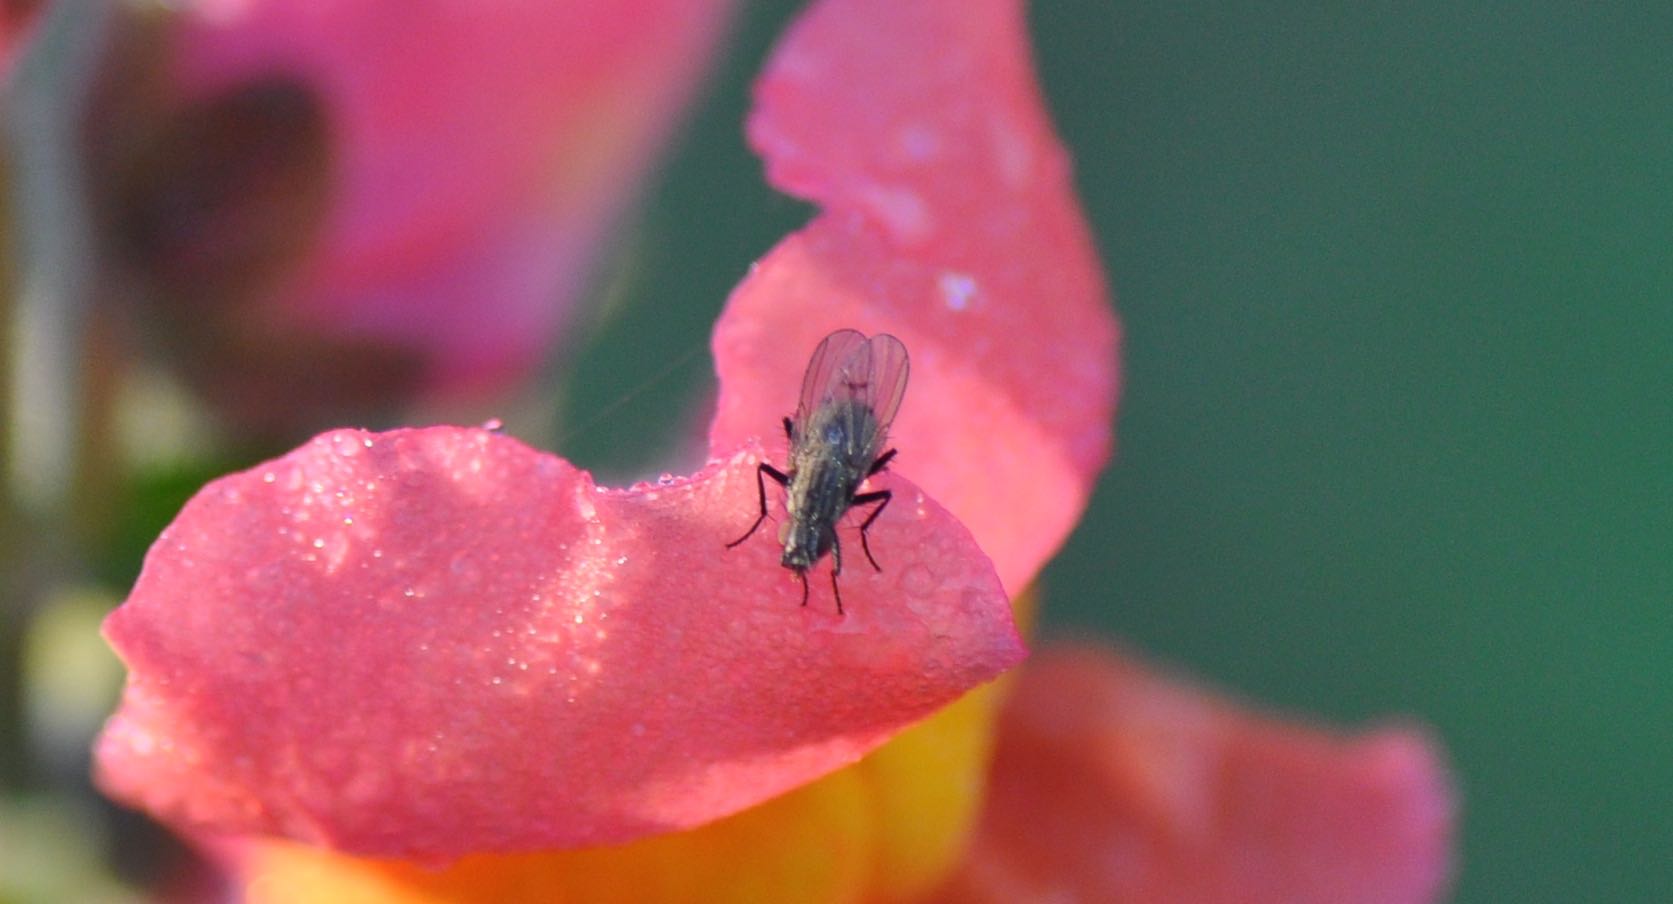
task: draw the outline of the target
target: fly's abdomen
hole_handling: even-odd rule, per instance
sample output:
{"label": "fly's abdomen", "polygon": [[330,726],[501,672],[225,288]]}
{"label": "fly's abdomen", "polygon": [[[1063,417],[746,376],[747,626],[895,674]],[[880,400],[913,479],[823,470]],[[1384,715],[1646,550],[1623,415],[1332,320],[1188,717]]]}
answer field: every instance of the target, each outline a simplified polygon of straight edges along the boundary
{"label": "fly's abdomen", "polygon": [[788,491],[787,507],[789,515],[784,538],[783,564],[790,567],[807,568],[830,551],[835,539],[835,525],[850,504],[855,484],[848,469],[836,462],[815,459],[799,463]]}

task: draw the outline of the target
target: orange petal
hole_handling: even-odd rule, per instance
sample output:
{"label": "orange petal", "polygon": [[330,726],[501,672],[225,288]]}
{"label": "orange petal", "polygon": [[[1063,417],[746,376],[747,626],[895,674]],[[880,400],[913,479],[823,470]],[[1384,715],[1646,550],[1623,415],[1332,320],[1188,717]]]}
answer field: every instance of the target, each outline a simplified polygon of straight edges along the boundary
{"label": "orange petal", "polygon": [[950,902],[1117,901],[1150,904],[1280,904],[1411,904],[1435,900],[1446,885],[1454,800],[1440,754],[1426,735],[1408,728],[1387,728],[1352,737],[1254,715],[1107,652],[1073,648],[1040,655],[1021,673],[1003,714],[987,804],[976,845],[942,899]]}

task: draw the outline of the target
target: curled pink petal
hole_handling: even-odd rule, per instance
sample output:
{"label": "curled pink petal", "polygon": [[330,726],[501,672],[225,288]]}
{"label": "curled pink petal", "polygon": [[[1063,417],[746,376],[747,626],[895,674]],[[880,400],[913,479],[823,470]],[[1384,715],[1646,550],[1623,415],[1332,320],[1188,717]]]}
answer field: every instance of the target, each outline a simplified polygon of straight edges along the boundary
{"label": "curled pink petal", "polygon": [[823,205],[817,220],[773,249],[732,297],[713,339],[723,390],[710,436],[715,449],[731,448],[748,436],[771,436],[779,415],[792,409],[799,373],[818,338],[838,326],[895,334],[912,354],[912,386],[891,435],[902,452],[896,464],[968,525],[1013,593],[1031,578],[1075,523],[1109,450],[1117,387],[1116,324],[1088,230],[1075,200],[1067,156],[1052,132],[1032,74],[1023,9],[1017,0],[832,0],[814,5],[779,46],[759,84],[749,135],[765,157],[772,183]]}
{"label": "curled pink petal", "polygon": [[1393,727],[1350,738],[1251,714],[1097,649],[1047,651],[1024,669],[1004,710],[983,822],[963,870],[943,898],[959,902],[1130,901],[1151,904],[1415,904],[1436,900],[1446,887],[1454,799],[1440,754],[1425,734]]}
{"label": "curled pink petal", "polygon": [[587,473],[502,435],[468,428],[432,428],[384,433],[334,431],[282,458],[215,482],[198,494],[154,545],[133,595],[107,621],[106,634],[131,671],[123,704],[98,744],[98,774],[102,787],[189,832],[278,834],[359,854],[449,859],[468,853],[595,845],[696,825],[752,805],[854,760],[899,729],[1015,664],[1023,655],[1004,594],[986,561],[954,519],[899,476],[880,478],[897,496],[870,536],[887,571],[852,566],[841,577],[847,617],[837,617],[821,570],[808,607],[768,533],[726,551],[753,515],[757,447],[684,479],[617,490],[595,487]]}

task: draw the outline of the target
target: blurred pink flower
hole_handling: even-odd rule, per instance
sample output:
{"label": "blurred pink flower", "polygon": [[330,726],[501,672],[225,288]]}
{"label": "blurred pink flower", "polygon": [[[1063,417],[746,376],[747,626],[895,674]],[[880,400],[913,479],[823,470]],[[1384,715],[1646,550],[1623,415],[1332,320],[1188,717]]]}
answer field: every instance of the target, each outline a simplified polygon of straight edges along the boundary
{"label": "blurred pink flower", "polygon": [[24,46],[30,38],[45,0],[8,0],[0,9],[0,87],[5,84],[17,60],[21,55]]}
{"label": "blurred pink flower", "polygon": [[[458,428],[325,435],[285,457],[207,486],[157,542],[130,600],[109,619],[106,632],[131,669],[128,690],[97,751],[103,786],[189,833],[231,833],[238,870],[272,899],[457,900],[917,900],[946,880],[945,900],[1102,900],[1128,890],[1143,900],[1324,900],[1422,902],[1437,894],[1445,874],[1451,812],[1444,771],[1422,735],[1400,732],[1349,742],[1244,716],[1097,653],[1053,655],[1021,672],[1009,702],[990,684],[907,729],[906,725],[1015,663],[1022,653],[1003,601],[1029,584],[1078,518],[1112,443],[1118,331],[1067,166],[1035,88],[1019,2],[827,0],[797,22],[763,73],[749,130],[776,184],[821,203],[821,214],[761,260],[731,298],[713,336],[719,385],[708,465],[693,475],[621,490],[600,488],[566,463],[491,432]],[[912,383],[892,435],[901,455],[879,481],[897,496],[871,535],[886,569],[844,571],[845,616],[806,607],[769,541],[722,549],[753,514],[755,462],[784,459],[777,419],[792,410],[807,351],[830,329],[895,333],[912,352]],[[389,859],[459,860],[442,870]],[[264,840],[273,833],[329,849]],[[556,849],[634,839],[616,848]]]}
{"label": "blurred pink flower", "polygon": [[1450,854],[1453,796],[1432,741],[1419,729],[1393,727],[1352,738],[1257,716],[1106,650],[1069,647],[1041,653],[1024,669],[1001,717],[983,817],[968,856],[939,897],[947,902],[1126,901],[1154,904],[1410,904],[1437,900],[1445,890]]}
{"label": "blurred pink flower", "polygon": [[400,3],[360,0],[323,4],[240,0],[198,0],[129,22],[89,131],[103,241],[123,286],[143,296],[193,381],[240,420],[338,421],[371,404],[387,407],[409,393],[459,398],[502,389],[529,374],[549,353],[612,226],[695,88],[732,8],[714,0],[598,0]]}

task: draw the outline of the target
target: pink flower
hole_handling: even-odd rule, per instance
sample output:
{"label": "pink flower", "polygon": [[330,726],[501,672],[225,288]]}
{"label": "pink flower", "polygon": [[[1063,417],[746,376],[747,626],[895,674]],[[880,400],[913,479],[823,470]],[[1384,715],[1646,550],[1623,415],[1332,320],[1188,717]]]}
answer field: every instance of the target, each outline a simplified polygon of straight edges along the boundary
{"label": "pink flower", "polygon": [[457,398],[506,389],[541,364],[568,317],[605,237],[691,93],[727,19],[730,3],[663,0],[401,4],[358,0],[328,4],[199,0],[130,27],[107,77],[107,98],[89,127],[103,242],[124,283],[166,326],[180,363],[208,395],[244,422],[337,420],[408,393]]}
{"label": "pink flower", "polygon": [[[1347,741],[1242,715],[1097,653],[1048,654],[1014,681],[983,685],[1022,657],[1005,591],[1029,620],[1025,588],[1073,525],[1109,452],[1116,389],[1116,327],[1067,168],[1034,88],[1019,3],[828,0],[800,19],[767,66],[750,130],[776,184],[821,203],[820,216],[765,257],[733,295],[713,338],[720,383],[709,464],[690,477],[605,490],[562,461],[492,432],[448,427],[387,433],[333,432],[280,459],[209,485],[158,540],[130,600],[109,619],[106,632],[132,670],[124,703],[99,744],[100,780],[109,791],[218,846],[262,900],[981,900],[1083,899],[1424,902],[1443,884],[1451,810],[1442,769],[1421,734],[1394,733]],[[901,457],[877,480],[896,500],[870,534],[884,569],[844,571],[845,618],[801,598],[767,538],[723,551],[754,515],[754,464],[784,454],[776,419],[791,410],[809,349],[837,326],[898,335],[912,352],[912,385],[892,435]]]}

